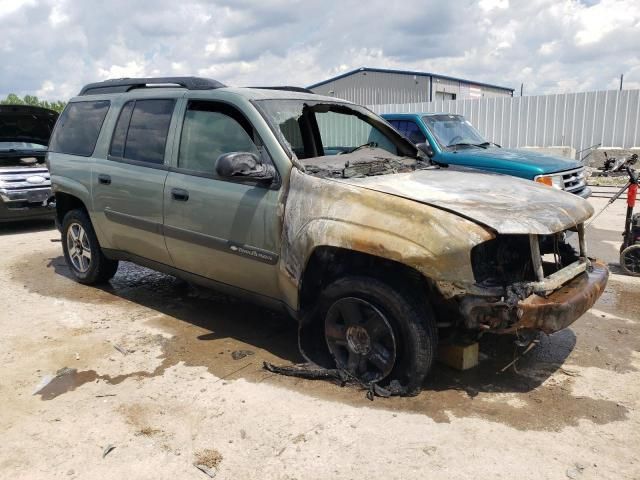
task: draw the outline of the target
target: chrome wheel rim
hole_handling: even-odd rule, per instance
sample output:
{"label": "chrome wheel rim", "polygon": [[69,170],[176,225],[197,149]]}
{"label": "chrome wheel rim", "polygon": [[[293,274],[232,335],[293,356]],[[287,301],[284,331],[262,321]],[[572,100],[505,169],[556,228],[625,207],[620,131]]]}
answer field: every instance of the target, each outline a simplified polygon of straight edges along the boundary
{"label": "chrome wheel rim", "polygon": [[91,265],[92,256],[88,238],[85,229],[78,223],[73,223],[68,227],[66,239],[68,254],[71,262],[74,269],[81,273],[84,273],[88,271]]}
{"label": "chrome wheel rim", "polygon": [[366,382],[373,382],[381,380],[390,374],[395,364],[397,351],[395,335],[391,326],[385,315],[377,308],[368,301],[353,297],[345,297],[335,302],[328,311],[325,320],[325,336],[328,347],[336,362],[337,367],[345,370],[355,377]]}

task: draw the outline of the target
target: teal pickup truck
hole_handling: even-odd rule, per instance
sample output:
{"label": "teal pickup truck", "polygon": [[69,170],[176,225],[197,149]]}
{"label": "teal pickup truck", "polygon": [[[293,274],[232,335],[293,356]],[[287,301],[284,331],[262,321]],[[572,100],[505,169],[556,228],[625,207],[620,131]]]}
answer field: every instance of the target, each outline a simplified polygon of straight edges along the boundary
{"label": "teal pickup truck", "polygon": [[591,190],[586,184],[584,166],[579,161],[546,155],[531,151],[502,148],[498,145],[486,140],[482,136],[464,116],[455,114],[437,113],[420,114],[416,113],[408,114],[386,114],[382,115],[393,127],[415,144],[424,144],[429,155],[436,163],[456,165],[510,175],[531,180],[587,198],[591,195]]}

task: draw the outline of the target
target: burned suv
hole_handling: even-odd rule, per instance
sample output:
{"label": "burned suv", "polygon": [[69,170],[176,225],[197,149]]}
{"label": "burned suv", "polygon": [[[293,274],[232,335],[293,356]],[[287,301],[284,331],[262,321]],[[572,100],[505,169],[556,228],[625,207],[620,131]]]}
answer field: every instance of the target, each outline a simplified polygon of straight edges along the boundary
{"label": "burned suv", "polygon": [[[494,333],[554,332],[570,325],[595,303],[605,286],[609,272],[601,262],[588,258],[583,225],[594,209],[580,197],[512,177],[438,166],[379,117],[361,106],[288,88],[274,89],[228,88],[214,80],[185,77],[112,80],[85,86],[77,97],[71,100],[58,121],[48,153],[65,258],[75,279],[86,284],[108,281],[116,272],[120,260],[130,261],[291,313],[299,322],[299,344],[306,358],[324,367],[335,367],[367,384],[390,385],[403,394],[416,394],[432,364],[440,332]],[[576,239],[577,250],[567,244],[568,236]]]}
{"label": "burned suv", "polygon": [[40,107],[23,105],[0,105],[0,222],[40,218],[54,218],[55,213],[49,173],[45,165],[45,156],[51,133],[58,116],[57,112]]}

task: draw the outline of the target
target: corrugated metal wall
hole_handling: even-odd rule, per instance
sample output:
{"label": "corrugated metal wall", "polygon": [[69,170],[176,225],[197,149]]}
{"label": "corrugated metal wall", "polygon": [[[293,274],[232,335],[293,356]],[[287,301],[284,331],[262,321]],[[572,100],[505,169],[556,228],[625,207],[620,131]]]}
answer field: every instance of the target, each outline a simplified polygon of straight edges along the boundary
{"label": "corrugated metal wall", "polygon": [[640,90],[606,91],[519,97],[499,97],[470,100],[440,101],[383,105],[367,104],[376,113],[442,112],[463,114],[489,140],[510,148],[529,146],[571,146],[580,151],[596,144],[608,147],[630,148],[640,146]]}
{"label": "corrugated metal wall", "polygon": [[[389,72],[359,71],[354,74],[339,78],[328,83],[312,88],[312,92],[323,95],[332,96],[365,105],[429,102],[431,76],[404,74]],[[496,96],[510,96],[510,91],[496,89],[485,86],[478,86],[472,83],[433,76],[433,99],[437,97],[438,92],[454,94],[458,97],[467,98],[474,92],[479,96],[489,97]]]}
{"label": "corrugated metal wall", "polygon": [[378,104],[429,102],[430,82],[430,77],[418,76],[414,77],[410,75],[366,71],[362,71],[327,83],[312,89],[315,93],[334,97],[365,105]]}

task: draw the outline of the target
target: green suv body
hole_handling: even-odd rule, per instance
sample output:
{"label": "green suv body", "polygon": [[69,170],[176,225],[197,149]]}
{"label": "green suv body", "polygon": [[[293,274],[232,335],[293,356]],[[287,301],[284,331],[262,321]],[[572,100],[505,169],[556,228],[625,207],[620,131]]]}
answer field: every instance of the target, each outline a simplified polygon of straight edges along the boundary
{"label": "green suv body", "polygon": [[[380,383],[401,394],[416,394],[433,361],[440,330],[503,333],[539,330],[549,333],[564,328],[590,308],[604,288],[608,272],[602,263],[587,258],[582,224],[594,211],[582,198],[510,177],[437,166],[379,117],[361,106],[288,88],[276,89],[228,88],[211,79],[179,78],[114,80],[88,85],[69,103],[55,127],[47,157],[50,168],[65,256],[75,278],[84,283],[106,281],[116,273],[118,261],[128,260],[288,312],[300,321],[300,346],[306,357],[320,365],[344,369],[364,383]],[[564,239],[578,231],[580,252],[569,248]],[[555,261],[544,260],[551,251]]]}

